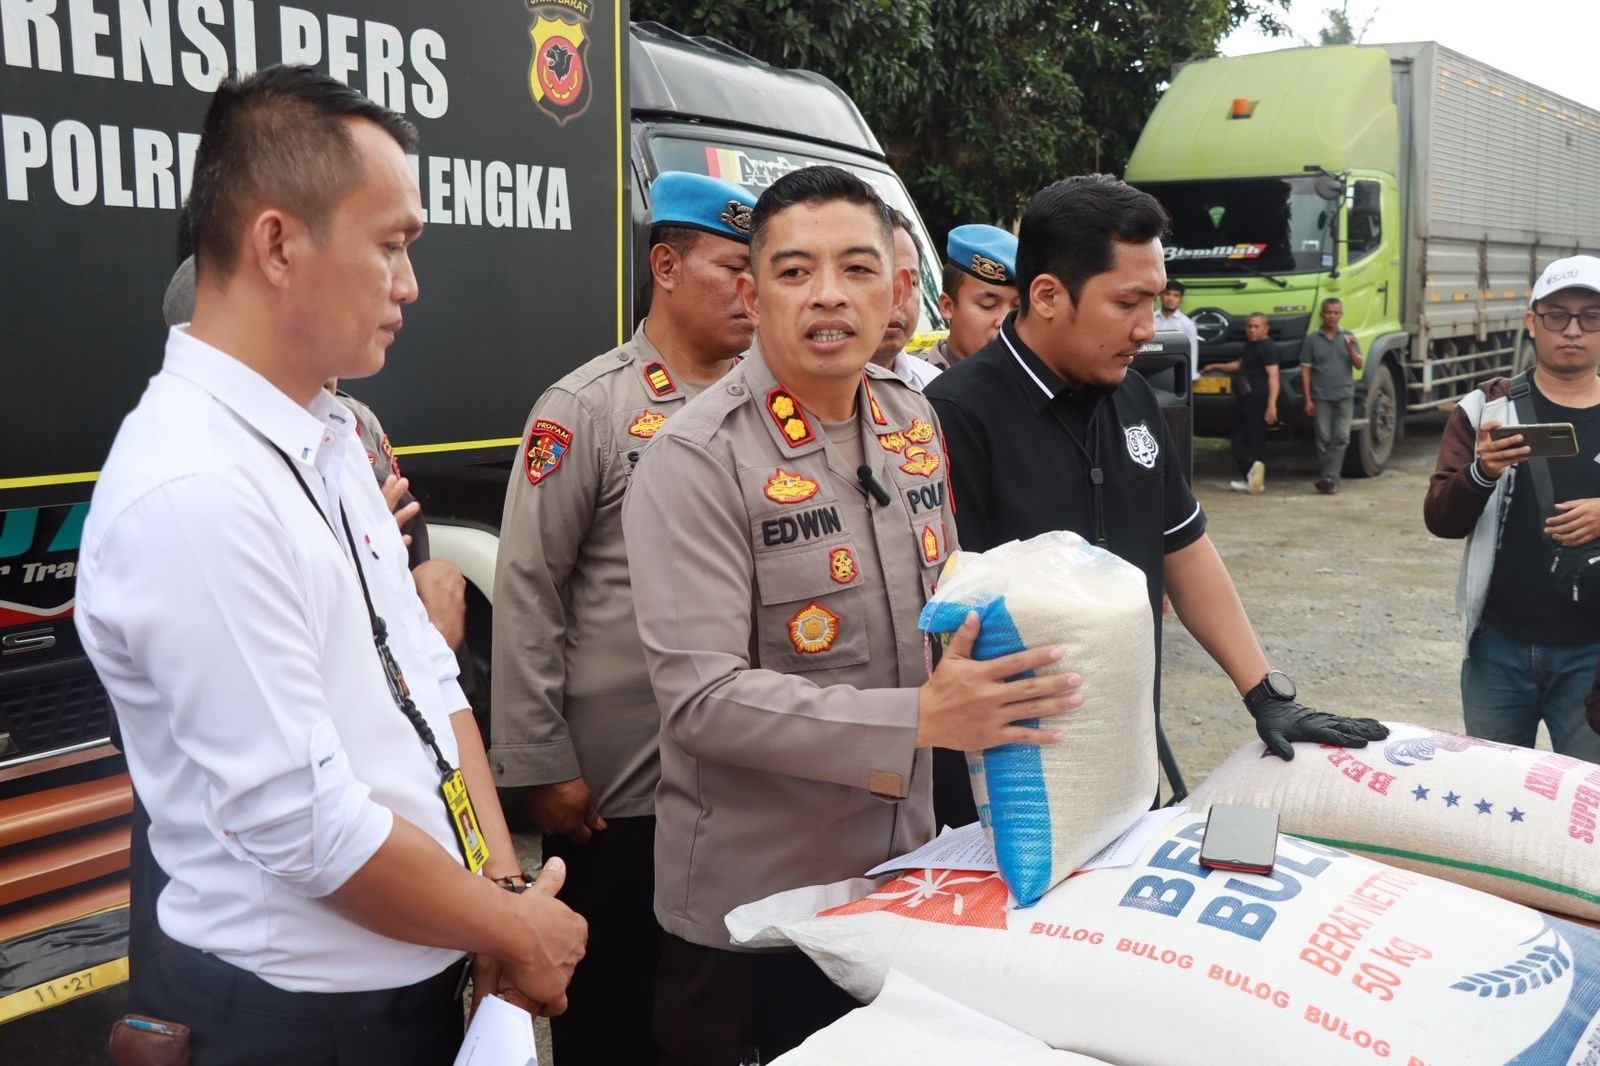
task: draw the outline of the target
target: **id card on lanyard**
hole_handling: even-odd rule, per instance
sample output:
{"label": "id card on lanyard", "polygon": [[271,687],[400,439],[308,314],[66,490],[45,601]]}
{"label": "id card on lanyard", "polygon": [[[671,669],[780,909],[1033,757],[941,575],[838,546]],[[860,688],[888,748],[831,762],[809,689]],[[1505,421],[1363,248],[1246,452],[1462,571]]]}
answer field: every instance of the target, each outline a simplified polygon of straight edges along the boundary
{"label": "id card on lanyard", "polygon": [[489,860],[489,850],[481,832],[477,817],[470,798],[464,778],[459,768],[453,768],[441,779],[441,792],[450,815],[468,869],[473,873],[480,872]]}

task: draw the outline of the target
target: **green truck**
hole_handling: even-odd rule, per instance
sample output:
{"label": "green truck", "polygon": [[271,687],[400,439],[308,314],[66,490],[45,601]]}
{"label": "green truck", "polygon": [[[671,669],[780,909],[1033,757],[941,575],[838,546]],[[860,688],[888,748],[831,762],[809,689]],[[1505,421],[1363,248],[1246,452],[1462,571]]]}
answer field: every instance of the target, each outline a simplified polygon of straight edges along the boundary
{"label": "green truck", "polygon": [[[1592,175],[1600,171],[1600,113],[1431,42],[1294,49],[1198,62],[1182,67],[1158,103],[1128,163],[1126,179],[1160,198],[1173,217],[1166,253],[1168,274],[1188,287],[1183,307],[1198,327],[1200,368],[1238,355],[1247,314],[1266,313],[1284,370],[1279,412],[1291,422],[1302,421],[1298,366],[1303,338],[1318,327],[1321,300],[1336,296],[1345,304],[1343,326],[1356,334],[1369,358],[1358,380],[1357,410],[1345,472],[1373,477],[1383,469],[1409,415],[1447,408],[1485,378],[1513,371],[1531,358],[1521,327],[1531,286],[1545,262],[1580,252],[1600,253],[1600,201]],[[1227,376],[1204,375],[1194,383],[1196,432],[1227,433],[1231,402]]]}

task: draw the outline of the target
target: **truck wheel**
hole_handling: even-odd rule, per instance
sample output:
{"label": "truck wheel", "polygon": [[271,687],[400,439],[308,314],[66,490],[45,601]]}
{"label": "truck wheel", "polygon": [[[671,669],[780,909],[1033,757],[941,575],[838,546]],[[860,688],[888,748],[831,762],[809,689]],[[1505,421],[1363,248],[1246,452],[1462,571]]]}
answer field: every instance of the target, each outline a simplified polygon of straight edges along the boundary
{"label": "truck wheel", "polygon": [[1393,371],[1388,363],[1381,362],[1368,374],[1364,421],[1355,430],[1345,456],[1344,475],[1350,477],[1374,477],[1381,473],[1389,460],[1399,433],[1399,407]]}

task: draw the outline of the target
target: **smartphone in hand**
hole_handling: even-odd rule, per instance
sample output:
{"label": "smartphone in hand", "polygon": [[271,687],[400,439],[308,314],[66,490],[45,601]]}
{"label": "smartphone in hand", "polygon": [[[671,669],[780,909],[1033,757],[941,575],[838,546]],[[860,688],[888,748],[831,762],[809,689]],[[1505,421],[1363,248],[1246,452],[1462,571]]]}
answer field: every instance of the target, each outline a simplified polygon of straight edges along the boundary
{"label": "smartphone in hand", "polygon": [[1261,874],[1270,873],[1274,865],[1278,835],[1278,811],[1268,808],[1214,803],[1209,812],[1198,860],[1203,867],[1235,872]]}
{"label": "smartphone in hand", "polygon": [[1577,456],[1578,448],[1574,427],[1571,423],[1534,423],[1530,424],[1500,426],[1490,430],[1490,438],[1498,441],[1514,435],[1522,435],[1524,445],[1532,449],[1528,458],[1552,458]]}

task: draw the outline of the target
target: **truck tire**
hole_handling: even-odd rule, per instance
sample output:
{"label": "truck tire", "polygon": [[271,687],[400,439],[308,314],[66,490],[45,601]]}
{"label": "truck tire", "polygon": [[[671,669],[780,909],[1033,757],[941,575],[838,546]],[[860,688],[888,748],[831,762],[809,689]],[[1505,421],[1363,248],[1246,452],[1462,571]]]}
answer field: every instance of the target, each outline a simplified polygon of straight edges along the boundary
{"label": "truck tire", "polygon": [[1344,473],[1347,477],[1374,477],[1381,473],[1389,460],[1400,433],[1400,411],[1393,369],[1387,362],[1380,362],[1368,373],[1364,420],[1353,428],[1352,438],[1345,454]]}

